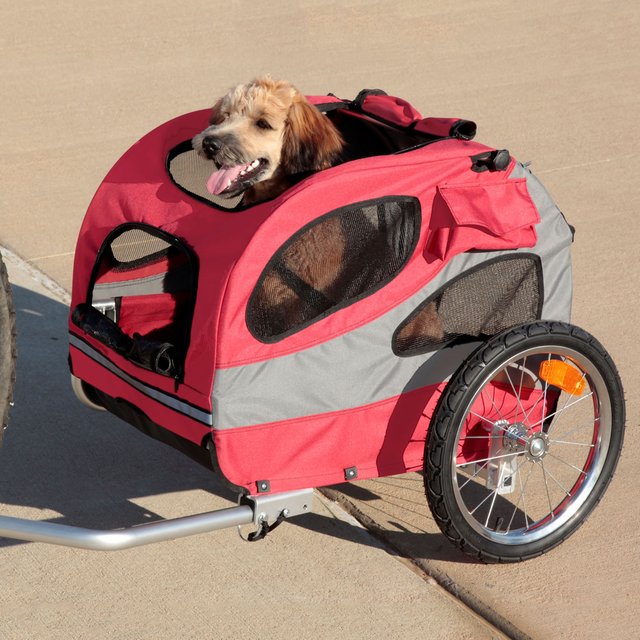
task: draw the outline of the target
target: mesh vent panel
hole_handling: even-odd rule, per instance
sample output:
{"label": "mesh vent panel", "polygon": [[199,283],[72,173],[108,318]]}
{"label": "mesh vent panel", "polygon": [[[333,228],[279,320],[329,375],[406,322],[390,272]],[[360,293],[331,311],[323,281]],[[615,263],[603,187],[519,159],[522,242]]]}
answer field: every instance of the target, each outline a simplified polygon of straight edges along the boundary
{"label": "mesh vent panel", "polygon": [[170,176],[179,187],[188,193],[222,208],[233,209],[239,204],[242,198],[242,194],[231,198],[226,198],[210,194],[206,187],[207,182],[215,168],[213,162],[204,158],[190,148],[190,143],[188,148],[169,159],[168,168]]}
{"label": "mesh vent panel", "polygon": [[166,255],[171,246],[170,243],[155,235],[149,233],[142,229],[134,228],[125,231],[110,243],[110,247],[112,256],[121,268],[128,268]]}
{"label": "mesh vent panel", "polygon": [[418,201],[412,198],[395,197],[360,203],[328,214],[304,228],[289,240],[271,259],[250,299],[247,311],[247,324],[252,333],[261,341],[274,342],[376,291],[393,278],[407,262],[416,244],[420,227],[420,211]]}
{"label": "mesh vent panel", "polygon": [[463,274],[449,283],[425,301],[398,327],[393,338],[393,350],[397,355],[409,356],[433,350],[457,337],[489,337],[515,325],[540,318],[542,299],[542,279],[539,257],[530,255],[526,256],[514,255],[499,258]]}

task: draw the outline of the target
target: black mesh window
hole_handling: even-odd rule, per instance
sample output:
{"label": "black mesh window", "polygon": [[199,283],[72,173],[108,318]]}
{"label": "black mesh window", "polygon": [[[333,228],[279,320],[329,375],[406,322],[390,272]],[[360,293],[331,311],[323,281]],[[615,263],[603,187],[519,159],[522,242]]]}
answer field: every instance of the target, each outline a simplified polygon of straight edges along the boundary
{"label": "black mesh window", "polygon": [[272,258],[261,276],[248,304],[247,313],[247,324],[253,335],[263,342],[274,342],[376,291],[387,283],[404,267],[417,243],[420,227],[420,209],[418,199],[398,196],[358,203],[329,213],[308,225],[290,239]]}
{"label": "black mesh window", "polygon": [[512,326],[540,318],[542,302],[542,277],[539,257],[532,255],[516,254],[497,258],[470,270],[451,281],[417,307],[395,332],[393,338],[393,350],[397,355],[410,356],[431,351],[456,338],[465,337],[486,337],[494,335]]}

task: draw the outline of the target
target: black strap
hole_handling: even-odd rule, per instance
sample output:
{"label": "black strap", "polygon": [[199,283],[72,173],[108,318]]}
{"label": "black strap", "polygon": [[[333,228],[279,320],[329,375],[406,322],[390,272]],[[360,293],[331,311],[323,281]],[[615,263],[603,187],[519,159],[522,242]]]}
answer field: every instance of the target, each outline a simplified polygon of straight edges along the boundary
{"label": "black strap", "polygon": [[323,311],[333,306],[333,302],[321,292],[312,286],[292,271],[281,261],[277,261],[274,267],[275,270],[282,279],[286,285],[290,287],[300,298],[318,310]]}
{"label": "black strap", "polygon": [[252,542],[260,540],[265,538],[267,534],[277,528],[286,518],[283,511],[272,525],[269,525],[266,520],[260,521],[259,527],[256,531],[252,533],[247,536],[247,541]]}
{"label": "black strap", "polygon": [[385,91],[378,89],[362,89],[358,94],[351,104],[351,108],[358,111],[363,112],[363,104],[366,98],[371,95],[388,95]]}
{"label": "black strap", "polygon": [[322,113],[327,113],[335,110],[349,108],[351,104],[349,101],[342,100],[339,102],[331,102],[315,104],[314,106]]}

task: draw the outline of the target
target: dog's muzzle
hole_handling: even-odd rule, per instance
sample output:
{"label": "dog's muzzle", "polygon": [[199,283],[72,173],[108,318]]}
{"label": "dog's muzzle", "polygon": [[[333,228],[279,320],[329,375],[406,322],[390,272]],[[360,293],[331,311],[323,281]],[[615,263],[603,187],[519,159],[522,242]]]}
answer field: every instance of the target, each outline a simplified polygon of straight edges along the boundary
{"label": "dog's muzzle", "polygon": [[208,159],[214,159],[216,154],[221,150],[222,146],[220,140],[213,136],[206,136],[202,141],[202,150],[205,155]]}

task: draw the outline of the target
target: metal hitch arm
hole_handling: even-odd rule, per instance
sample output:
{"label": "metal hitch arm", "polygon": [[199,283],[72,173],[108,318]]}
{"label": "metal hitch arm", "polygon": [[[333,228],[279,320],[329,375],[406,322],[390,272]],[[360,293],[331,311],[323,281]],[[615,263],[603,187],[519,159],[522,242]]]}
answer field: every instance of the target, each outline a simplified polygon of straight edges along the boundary
{"label": "metal hitch arm", "polygon": [[258,526],[266,522],[271,524],[280,517],[288,518],[312,511],[313,489],[304,490],[263,496],[242,497],[242,503],[237,506],[200,514],[142,524],[128,528],[112,530],[97,530],[43,521],[37,521],[0,515],[0,537],[36,542],[41,542],[92,550],[119,550],[252,523]]}

